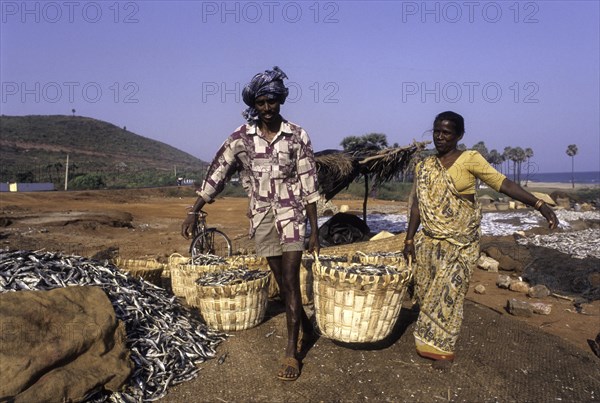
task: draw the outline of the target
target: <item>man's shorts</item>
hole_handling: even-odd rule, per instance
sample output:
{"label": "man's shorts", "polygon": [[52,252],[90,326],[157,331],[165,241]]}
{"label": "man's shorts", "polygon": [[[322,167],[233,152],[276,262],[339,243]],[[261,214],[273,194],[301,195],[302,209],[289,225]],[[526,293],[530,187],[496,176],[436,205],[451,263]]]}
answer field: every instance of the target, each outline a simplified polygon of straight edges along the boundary
{"label": "man's shorts", "polygon": [[276,228],[275,219],[272,209],[270,209],[257,228],[254,235],[256,246],[256,255],[265,257],[276,256],[281,256],[283,252],[302,251],[304,250],[304,242],[300,241],[281,244],[280,241],[279,235]]}

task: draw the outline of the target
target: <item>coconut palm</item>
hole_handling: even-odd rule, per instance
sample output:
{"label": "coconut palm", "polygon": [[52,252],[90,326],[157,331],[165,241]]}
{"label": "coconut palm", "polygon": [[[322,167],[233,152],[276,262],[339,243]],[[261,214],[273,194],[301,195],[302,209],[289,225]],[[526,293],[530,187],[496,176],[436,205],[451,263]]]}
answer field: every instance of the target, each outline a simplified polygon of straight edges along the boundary
{"label": "coconut palm", "polygon": [[512,156],[515,166],[514,164],[517,176],[516,184],[517,182],[520,186],[521,180],[521,170],[522,164],[526,159],[526,154],[524,150],[520,147],[515,147],[513,150],[513,158]]}
{"label": "coconut palm", "polygon": [[529,148],[525,148],[526,165],[527,173],[525,184],[525,188],[528,184],[530,169],[530,159],[533,157],[534,153],[532,149],[528,147]]}
{"label": "coconut palm", "polygon": [[[477,151],[481,154],[484,159],[488,160],[489,155],[488,150],[483,141],[480,141],[475,144],[472,147],[473,150]],[[476,189],[479,189],[480,185],[480,181],[478,178],[476,181]]]}
{"label": "coconut palm", "polygon": [[[510,172],[510,161],[512,161],[512,153],[513,155],[512,147],[508,146],[504,148],[502,155],[503,160],[506,161],[506,169],[505,174],[508,178],[508,176]],[[513,179],[515,179],[514,176],[515,174],[513,170]]]}
{"label": "coconut palm", "polygon": [[571,157],[572,163],[572,178],[571,176],[572,184],[572,188],[574,188],[574,158],[576,154],[577,156],[578,151],[578,147],[574,144],[570,144],[572,145],[568,145],[566,152],[567,155]]}
{"label": "coconut palm", "polygon": [[502,170],[502,164],[504,160],[502,156],[496,149],[493,149],[488,153],[487,160],[490,164],[494,166],[495,169],[499,169],[499,167],[501,172]]}
{"label": "coconut palm", "polygon": [[488,160],[489,154],[488,150],[483,141],[479,141],[479,142],[473,145],[472,148],[474,150],[478,151],[484,158],[484,159]]}

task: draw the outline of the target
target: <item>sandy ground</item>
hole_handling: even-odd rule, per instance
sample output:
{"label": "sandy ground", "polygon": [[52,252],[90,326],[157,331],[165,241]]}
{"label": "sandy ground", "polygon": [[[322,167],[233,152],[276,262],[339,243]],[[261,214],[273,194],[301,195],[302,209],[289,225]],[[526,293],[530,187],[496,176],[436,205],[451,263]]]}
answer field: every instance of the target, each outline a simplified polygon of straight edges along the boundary
{"label": "sandy ground", "polygon": [[[187,208],[195,199],[189,189],[180,188],[71,192],[21,193],[0,193],[0,244],[3,249],[24,249],[57,251],[91,257],[106,257],[117,254],[125,258],[155,259],[164,263],[172,253],[187,255],[189,242],[180,236],[180,226]],[[484,306],[502,321],[526,327],[529,335],[548,334],[557,343],[566,343],[594,366],[595,372],[598,368],[587,342],[600,331],[600,301],[584,301],[575,309],[576,296],[571,295],[570,300],[557,297],[546,297],[542,301],[552,305],[551,315],[535,315],[529,318],[513,317],[504,309],[509,298],[528,299],[525,295],[497,288],[495,284],[498,274],[475,269],[468,297],[469,302],[466,317]],[[247,237],[246,198],[221,198],[206,207],[209,224],[225,231],[234,242],[234,250],[253,248]],[[264,373],[271,374],[276,370],[276,360],[283,346],[283,314],[280,306],[274,305],[271,319],[254,330],[237,333],[234,338],[238,341],[227,344],[228,357],[245,357],[252,361],[252,345],[240,345],[240,339],[257,343],[262,342],[272,327],[278,330],[274,339],[276,353],[260,364]],[[546,252],[517,246],[512,237],[485,237],[482,241],[482,249],[490,245],[514,251],[520,248],[521,268]],[[323,347],[324,341],[322,337],[315,347],[312,371],[316,370],[314,360],[336,360],[331,354],[355,354],[357,349],[339,349],[339,346]],[[210,401],[208,396],[192,398],[194,387],[181,385],[164,401]],[[370,210],[406,212],[406,203],[370,199],[368,205]],[[347,204],[352,211],[362,211],[362,200],[340,198],[333,201],[338,205]],[[554,264],[576,270],[581,263],[563,256]],[[308,393],[310,400],[337,400],[324,387],[321,394]],[[388,240],[381,243],[381,248],[398,250],[403,235],[397,235],[397,242]],[[403,360],[409,369],[427,365],[412,354],[410,359]],[[297,394],[284,395],[280,400],[291,401],[304,400],[299,389]],[[345,394],[339,400],[364,400],[362,396]],[[487,291],[481,295],[474,293],[474,286],[483,284]],[[591,382],[590,388],[600,396],[600,384]],[[529,190],[543,190],[550,193],[551,188],[530,185]],[[409,343],[409,332],[403,332],[399,342]],[[461,343],[467,343],[475,330],[471,329],[471,336],[461,336]],[[229,400],[249,400],[233,393]],[[223,370],[226,366],[219,367],[209,364],[213,371]],[[406,317],[410,317],[410,305],[405,303]],[[473,398],[488,398],[487,394],[474,394]],[[257,397],[250,400],[268,401],[268,397]],[[426,394],[421,394],[421,401],[429,401]],[[379,365],[375,356],[369,365]],[[458,350],[466,353],[466,346],[462,344]],[[548,233],[546,229],[540,228],[535,233]],[[364,392],[364,398],[378,396]],[[443,400],[455,400],[443,393]],[[237,358],[231,358],[232,362],[242,365]],[[358,244],[351,247],[358,251],[362,247]],[[496,391],[502,401],[502,391]],[[339,356],[341,361],[351,359]],[[329,249],[323,249],[322,253],[327,254]],[[464,362],[466,366],[476,364]],[[363,354],[374,355],[369,351]]]}

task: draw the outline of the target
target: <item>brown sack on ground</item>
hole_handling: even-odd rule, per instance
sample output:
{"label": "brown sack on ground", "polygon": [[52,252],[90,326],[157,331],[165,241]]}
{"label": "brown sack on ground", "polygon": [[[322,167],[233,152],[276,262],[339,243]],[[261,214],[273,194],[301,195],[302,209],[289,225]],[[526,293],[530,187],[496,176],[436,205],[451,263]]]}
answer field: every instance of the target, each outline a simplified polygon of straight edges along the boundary
{"label": "brown sack on ground", "polygon": [[118,390],[128,378],[133,368],[125,342],[126,335],[123,322],[117,321],[113,307],[103,290],[97,287],[67,287],[48,291],[19,291],[0,294],[0,401],[11,400],[18,402],[35,402],[81,401],[92,391],[103,388],[112,391]]}

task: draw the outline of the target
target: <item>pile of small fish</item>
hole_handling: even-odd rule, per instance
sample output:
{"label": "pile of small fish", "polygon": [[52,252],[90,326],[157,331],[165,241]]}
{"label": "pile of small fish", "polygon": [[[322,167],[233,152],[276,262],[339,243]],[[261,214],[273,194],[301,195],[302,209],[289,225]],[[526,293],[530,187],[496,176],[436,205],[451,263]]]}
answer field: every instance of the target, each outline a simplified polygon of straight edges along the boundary
{"label": "pile of small fish", "polygon": [[227,264],[227,260],[223,257],[215,255],[209,254],[201,254],[192,258],[190,263],[194,265],[220,265]]}
{"label": "pile of small fish", "polygon": [[373,276],[377,276],[399,274],[398,268],[394,266],[378,265],[373,265],[353,264],[349,266],[332,266],[331,268],[335,270],[343,271],[350,274],[364,275]]}
{"label": "pile of small fish", "polygon": [[592,228],[586,230],[556,233],[545,235],[537,235],[518,239],[517,242],[522,245],[526,245],[531,244],[537,246],[545,247],[557,250],[563,253],[568,254],[575,258],[583,259],[587,257],[594,257],[600,259],[600,230]]}
{"label": "pile of small fish", "polygon": [[558,219],[562,222],[577,221],[577,220],[588,221],[600,221],[600,211],[596,210],[590,211],[577,211],[562,209],[560,210],[555,210],[555,215],[556,213]]}
{"label": "pile of small fish", "polygon": [[[516,231],[522,230],[524,231],[541,226],[546,227],[547,223],[543,216],[537,211],[529,209],[523,209],[506,212],[484,212],[482,217],[481,228],[483,235],[494,236],[512,235]],[[408,217],[404,214],[369,214],[367,217],[367,222],[372,233],[378,233],[385,230],[396,234],[406,231]],[[555,212],[559,219],[561,228],[569,228],[569,221],[584,220],[600,220],[600,211],[576,212],[578,211],[556,209]],[[318,222],[319,226],[326,222],[331,217],[320,217]]]}
{"label": "pile of small fish", "polygon": [[242,267],[233,268],[220,271],[207,273],[203,275],[196,280],[196,284],[203,286],[223,286],[232,285],[255,280],[264,278],[268,276],[270,272],[263,270],[252,270]]}
{"label": "pile of small fish", "polygon": [[180,304],[174,296],[170,296],[166,291],[147,282],[132,277],[113,265],[77,256],[66,256],[59,253],[41,253],[26,251],[0,251],[0,292],[27,290],[48,290],[69,286],[99,286],[105,291],[115,310],[117,318],[125,323],[127,335],[127,344],[134,362],[134,371],[124,391],[111,394],[99,392],[89,397],[87,401],[98,402],[133,402],[157,400],[165,396],[168,387],[195,378],[199,370],[196,365],[216,356],[216,347],[226,338],[225,334],[213,330],[194,316],[193,312]]}

